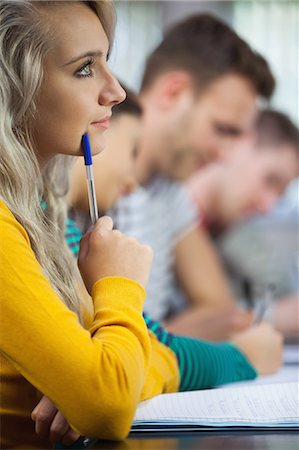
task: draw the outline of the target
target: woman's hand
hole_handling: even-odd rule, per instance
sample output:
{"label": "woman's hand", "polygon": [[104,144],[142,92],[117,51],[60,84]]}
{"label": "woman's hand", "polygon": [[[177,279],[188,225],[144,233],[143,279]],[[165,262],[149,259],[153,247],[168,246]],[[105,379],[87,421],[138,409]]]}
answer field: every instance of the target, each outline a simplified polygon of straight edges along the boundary
{"label": "woman's hand", "polygon": [[43,396],[39,403],[34,409],[31,414],[31,418],[35,423],[35,430],[36,434],[42,438],[46,438],[53,442],[61,442],[65,445],[70,445],[78,439],[81,436],[73,430],[71,428],[69,424],[61,412],[59,412],[54,404],[45,396]]}
{"label": "woman's hand", "polygon": [[247,330],[236,335],[231,340],[246,356],[259,373],[263,375],[272,373],[278,370],[282,363],[283,349],[283,339],[281,334],[273,328],[270,324],[264,322],[247,329]]}
{"label": "woman's hand", "polygon": [[147,284],[153,257],[153,253],[150,247],[138,243],[135,239],[127,237],[117,230],[113,230],[113,222],[111,218],[106,216],[99,219],[94,227],[83,236],[80,243],[80,248],[78,260],[78,266],[87,289],[90,293],[95,282],[102,278],[110,276],[120,276],[129,278],[134,280],[140,284],[145,288]]}

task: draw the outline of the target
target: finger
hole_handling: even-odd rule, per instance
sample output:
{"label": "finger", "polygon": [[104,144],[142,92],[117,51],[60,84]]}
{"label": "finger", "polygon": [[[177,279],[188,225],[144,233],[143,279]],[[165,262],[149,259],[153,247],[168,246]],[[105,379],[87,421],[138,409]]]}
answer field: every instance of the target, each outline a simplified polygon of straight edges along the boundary
{"label": "finger", "polygon": [[100,232],[107,231],[111,231],[113,228],[113,221],[111,217],[107,216],[103,216],[97,221],[94,227],[93,231]]}
{"label": "finger", "polygon": [[72,444],[79,439],[80,435],[69,427],[65,434],[61,440],[61,442],[65,445],[70,445]]}
{"label": "finger", "polygon": [[59,410],[53,420],[50,427],[50,431],[49,438],[51,442],[56,442],[61,441],[61,440],[69,428],[69,424],[67,420],[62,414]]}
{"label": "finger", "polygon": [[79,250],[78,259],[80,259],[86,257],[88,253],[89,249],[89,241],[92,230],[93,229],[89,229],[82,237],[80,241],[80,246]]}
{"label": "finger", "polygon": [[50,427],[52,422],[57,412],[57,408],[55,406],[48,398],[44,396],[40,402],[37,412],[34,414],[35,418],[35,433],[42,437],[49,437]]}
{"label": "finger", "polygon": [[34,422],[36,420],[38,413],[40,409],[46,407],[44,406],[49,405],[52,403],[44,394],[41,399],[36,406],[32,411],[31,414],[31,418]]}
{"label": "finger", "polygon": [[39,407],[39,402],[36,407],[32,410],[31,415],[31,419],[34,421],[36,421],[36,418],[38,413]]}
{"label": "finger", "polygon": [[44,395],[43,395],[41,399],[33,410],[32,409],[31,416],[32,420],[35,421],[40,410],[42,409],[46,409],[50,408],[51,405],[55,407],[51,401]]}

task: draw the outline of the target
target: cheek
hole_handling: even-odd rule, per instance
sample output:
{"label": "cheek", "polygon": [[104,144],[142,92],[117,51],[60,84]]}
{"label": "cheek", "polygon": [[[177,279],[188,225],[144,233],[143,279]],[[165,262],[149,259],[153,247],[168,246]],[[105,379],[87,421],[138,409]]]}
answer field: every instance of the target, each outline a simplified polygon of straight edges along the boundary
{"label": "cheek", "polygon": [[104,130],[95,130],[89,124],[95,119],[94,112],[99,110],[95,95],[95,89],[87,88],[84,80],[74,81],[59,76],[53,80],[48,80],[41,93],[40,100],[37,105],[38,114],[35,126],[37,135],[42,145],[43,151],[66,154],[76,155],[81,154],[81,139],[83,134],[87,132],[90,134],[92,151],[96,154],[103,149],[104,143],[97,140],[94,136],[102,136]]}
{"label": "cheek", "polygon": [[245,176],[242,180],[241,177],[236,177],[233,184],[232,183],[230,194],[232,199],[232,203],[236,205],[237,209],[239,207],[246,207],[251,201],[255,189],[252,182],[250,178],[248,178]]}
{"label": "cheek", "polygon": [[86,117],[86,112],[83,108],[81,110],[71,106],[71,101],[59,102],[55,101],[52,99],[45,99],[35,124],[35,133],[38,146],[41,151],[49,153],[76,154],[81,154],[81,138],[85,131],[87,122]]}

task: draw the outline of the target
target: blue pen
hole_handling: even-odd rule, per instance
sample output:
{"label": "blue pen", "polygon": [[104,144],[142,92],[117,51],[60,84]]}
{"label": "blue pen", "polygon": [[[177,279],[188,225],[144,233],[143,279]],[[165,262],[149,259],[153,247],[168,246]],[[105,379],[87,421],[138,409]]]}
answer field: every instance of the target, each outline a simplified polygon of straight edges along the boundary
{"label": "blue pen", "polygon": [[95,224],[98,219],[98,208],[96,198],[94,178],[93,173],[91,148],[88,134],[86,132],[82,137],[82,145],[86,170],[87,181],[88,193],[89,205],[91,221],[93,225]]}

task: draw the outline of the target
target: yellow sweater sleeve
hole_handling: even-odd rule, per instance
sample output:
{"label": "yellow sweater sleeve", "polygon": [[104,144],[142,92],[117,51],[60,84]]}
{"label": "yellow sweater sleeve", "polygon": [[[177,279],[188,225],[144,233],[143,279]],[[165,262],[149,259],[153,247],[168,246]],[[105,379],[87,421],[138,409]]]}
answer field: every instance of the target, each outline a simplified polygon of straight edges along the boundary
{"label": "yellow sweater sleeve", "polygon": [[82,434],[107,439],[123,439],[127,434],[148,373],[151,356],[151,346],[149,336],[141,314],[145,293],[141,286],[133,281],[117,277],[102,279],[94,285],[92,294],[95,314],[90,330],[85,330],[79,323],[76,315],[67,308],[53,290],[43,274],[31,248],[27,233],[5,206],[0,201],[0,304],[1,316],[0,349],[5,358],[35,387],[50,398],[74,428]]}

